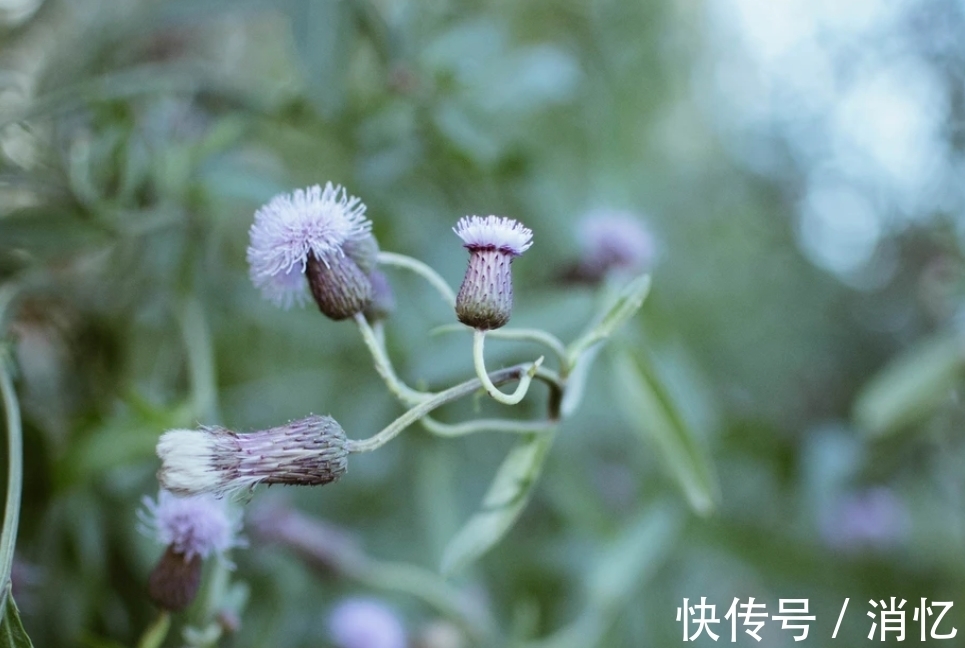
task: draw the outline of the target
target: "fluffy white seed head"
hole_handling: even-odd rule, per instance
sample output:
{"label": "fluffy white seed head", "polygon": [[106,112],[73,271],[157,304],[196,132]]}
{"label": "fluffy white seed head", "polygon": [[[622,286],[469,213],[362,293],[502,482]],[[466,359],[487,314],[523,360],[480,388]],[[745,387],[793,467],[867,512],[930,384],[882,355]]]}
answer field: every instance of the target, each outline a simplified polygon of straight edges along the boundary
{"label": "fluffy white seed head", "polygon": [[308,296],[304,274],[310,255],[326,263],[344,256],[343,246],[351,240],[368,236],[372,225],[365,215],[366,208],[359,198],[348,195],[344,187],[327,182],[324,188],[317,185],[277,196],[256,211],[254,222],[249,231],[250,241],[247,253],[251,279],[269,301],[284,308],[304,303]]}
{"label": "fluffy white seed head", "polygon": [[177,429],[167,431],[160,437],[155,451],[162,462],[162,467],[158,477],[162,484],[171,491],[179,493],[190,493],[213,492],[221,487],[223,480],[222,472],[214,465],[214,458],[220,450],[217,437],[206,433],[202,430]]}
{"label": "fluffy white seed head", "polygon": [[460,219],[453,231],[463,240],[464,244],[470,251],[492,249],[514,256],[519,256],[532,246],[532,231],[517,221],[509,218],[489,215],[485,217],[473,216],[467,216]]}

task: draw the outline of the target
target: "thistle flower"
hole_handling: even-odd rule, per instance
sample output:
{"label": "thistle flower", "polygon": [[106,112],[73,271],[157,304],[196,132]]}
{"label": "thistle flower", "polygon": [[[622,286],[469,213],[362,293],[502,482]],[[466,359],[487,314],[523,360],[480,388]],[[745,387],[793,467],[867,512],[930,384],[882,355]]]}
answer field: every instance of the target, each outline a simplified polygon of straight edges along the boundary
{"label": "thistle flower", "polygon": [[395,612],[379,600],[362,598],[350,598],[338,604],[331,612],[329,618],[329,630],[332,641],[339,648],[405,648],[407,644],[405,629]]}
{"label": "thistle flower", "polygon": [[583,217],[577,225],[577,233],[581,249],[581,260],[569,274],[570,278],[588,282],[597,282],[613,271],[641,272],[649,267],[653,262],[655,254],[655,244],[653,236],[638,216],[630,212],[612,210],[594,210]]}
{"label": "thistle flower", "polygon": [[220,427],[203,427],[196,430],[178,429],[165,432],[158,441],[157,454],[163,463],[157,477],[163,487],[177,494],[208,493],[224,494],[252,488],[259,484],[321,485],[337,480],[347,469],[346,435],[339,425],[332,417],[315,415],[274,428],[246,434],[239,434]]}
{"label": "thistle flower", "polygon": [[343,319],[362,311],[371,296],[371,287],[365,273],[346,252],[345,248],[360,245],[362,240],[370,237],[371,222],[365,218],[366,207],[357,197],[349,196],[344,188],[328,182],[323,189],[318,185],[277,196],[256,211],[254,222],[250,229],[250,245],[247,250],[251,279],[267,299],[283,308],[304,303],[308,286],[322,312],[333,319]]}
{"label": "thistle flower", "polygon": [[487,330],[499,328],[507,323],[511,314],[513,303],[511,264],[514,258],[520,255],[531,246],[532,232],[517,221],[504,217],[490,216],[484,217],[472,216],[460,219],[454,231],[463,241],[470,254],[469,264],[456,301],[456,313],[460,321],[479,330]]}
{"label": "thistle flower", "polygon": [[143,503],[145,508],[137,512],[144,530],[167,548],[150,576],[148,586],[148,592],[152,600],[163,609],[175,611],[185,608],[195,597],[200,585],[202,560],[213,554],[221,555],[232,547],[243,546],[244,542],[237,536],[240,526],[240,517],[231,514],[227,502],[210,495],[180,497],[161,489],[156,501],[145,496]]}

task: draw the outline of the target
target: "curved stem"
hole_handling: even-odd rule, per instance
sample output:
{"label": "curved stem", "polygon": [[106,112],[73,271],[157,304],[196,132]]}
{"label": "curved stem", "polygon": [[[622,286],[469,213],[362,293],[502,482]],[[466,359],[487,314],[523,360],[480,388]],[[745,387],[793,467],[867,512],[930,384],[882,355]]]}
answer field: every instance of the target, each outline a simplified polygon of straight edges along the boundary
{"label": "curved stem", "polygon": [[562,374],[567,374],[569,369],[565,345],[555,336],[541,329],[521,328],[502,328],[487,332],[489,336],[496,338],[512,340],[522,340],[535,342],[543,345],[553,351],[559,359]]}
{"label": "curved stem", "polygon": [[2,617],[7,601],[18,527],[21,500],[22,482],[22,430],[19,406],[14,389],[6,353],[0,348],[0,390],[6,414],[7,442],[8,446],[8,475],[2,530],[0,530],[0,619]]}
{"label": "curved stem", "polygon": [[[561,369],[564,375],[569,374],[568,356],[564,343],[555,336],[545,331],[538,329],[505,327],[488,331],[487,333],[490,337],[504,339],[529,341],[541,344],[548,348],[559,358]],[[455,332],[474,331],[472,328],[460,323],[447,324],[436,327],[430,331],[430,335],[436,335]]]}
{"label": "curved stem", "polygon": [[374,360],[376,370],[383,379],[391,392],[401,401],[407,404],[412,405],[423,402],[433,394],[419,391],[411,388],[398,378],[383,346],[380,342],[377,335],[363,314],[359,313],[354,317],[364,341]]}
{"label": "curved stem", "polygon": [[516,433],[536,433],[551,430],[556,426],[556,422],[549,420],[522,421],[510,419],[478,419],[455,424],[448,424],[440,422],[428,416],[424,416],[421,420],[422,425],[431,433],[443,437],[456,437],[486,431]]}
{"label": "curved stem", "polygon": [[400,254],[382,251],[377,256],[378,264],[391,265],[407,269],[421,276],[437,290],[443,299],[451,307],[455,307],[456,296],[453,290],[439,274],[428,265],[414,258]]}
{"label": "curved stem", "polygon": [[479,379],[489,395],[498,402],[509,405],[514,405],[520,402],[525,396],[531,383],[532,378],[542,363],[543,357],[538,358],[530,367],[528,371],[521,377],[516,389],[512,394],[506,394],[500,391],[491,381],[485,367],[484,352],[484,343],[486,331],[476,330],[474,334],[473,353],[474,366]]}
{"label": "curved stem", "polygon": [[[464,382],[436,394],[431,395],[413,407],[382,430],[368,439],[358,440],[349,440],[345,446],[349,453],[367,452],[378,449],[393,439],[409,426],[440,406],[468,395],[483,386],[482,380],[476,378]],[[527,385],[532,378],[530,374],[532,370],[531,365],[518,365],[493,372],[492,376],[487,376],[487,381],[494,385],[518,379],[522,382],[527,377]]]}

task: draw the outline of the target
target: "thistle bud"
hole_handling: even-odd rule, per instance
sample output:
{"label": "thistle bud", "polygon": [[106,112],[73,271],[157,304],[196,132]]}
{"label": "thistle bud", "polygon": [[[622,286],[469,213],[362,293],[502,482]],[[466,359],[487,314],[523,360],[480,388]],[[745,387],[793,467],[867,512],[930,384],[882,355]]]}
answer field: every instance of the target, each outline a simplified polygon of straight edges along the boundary
{"label": "thistle bud", "polygon": [[516,221],[503,217],[492,216],[484,217],[472,216],[460,219],[454,231],[464,241],[464,245],[470,252],[468,268],[456,300],[456,313],[460,321],[479,330],[496,329],[506,324],[510,318],[513,304],[513,294],[511,270],[511,262],[531,246],[532,231]]}
{"label": "thistle bud", "polygon": [[[362,311],[372,294],[366,271],[359,268],[359,263],[366,264],[369,256],[377,253],[377,245],[370,233],[371,223],[365,216],[366,207],[357,197],[349,196],[343,187],[327,183],[323,189],[318,185],[278,196],[256,211],[254,222],[250,229],[250,244],[247,250],[251,279],[267,299],[284,308],[307,301],[308,287],[322,312],[333,319],[344,319]],[[352,249],[355,259],[347,253]]]}
{"label": "thistle bud", "polygon": [[157,477],[164,488],[179,494],[206,493],[220,494],[250,489],[259,484],[321,485],[336,481],[347,469],[346,434],[332,417],[315,415],[281,426],[243,435],[220,427],[205,427],[195,430],[179,429],[165,432],[158,441],[157,453],[163,463]]}

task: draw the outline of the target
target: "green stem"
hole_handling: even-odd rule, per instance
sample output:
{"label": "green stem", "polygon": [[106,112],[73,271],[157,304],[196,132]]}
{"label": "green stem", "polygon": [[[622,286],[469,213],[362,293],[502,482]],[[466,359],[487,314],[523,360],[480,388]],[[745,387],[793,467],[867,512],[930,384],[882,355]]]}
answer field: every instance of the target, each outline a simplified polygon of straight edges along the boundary
{"label": "green stem", "polygon": [[407,269],[421,276],[437,290],[443,299],[451,307],[455,307],[456,296],[454,292],[442,277],[428,265],[416,259],[405,255],[383,251],[379,253],[377,258],[379,263],[385,265],[391,265]]}
{"label": "green stem", "polygon": [[182,331],[187,357],[188,371],[195,415],[210,424],[218,422],[219,415],[218,392],[213,346],[211,340],[210,329],[203,307],[196,297],[187,297],[180,306],[178,313],[178,320]]}
{"label": "green stem", "polygon": [[163,644],[168,634],[171,623],[169,611],[161,610],[158,616],[144,632],[139,640],[137,644],[137,648],[160,648]]}
{"label": "green stem", "polygon": [[[562,373],[566,376],[569,372],[568,355],[564,344],[555,336],[541,329],[515,328],[506,327],[488,331],[487,335],[494,338],[529,341],[541,344],[553,352],[559,359]],[[470,332],[475,330],[460,323],[438,326],[430,331],[430,335],[457,332]]]}
{"label": "green stem", "polygon": [[22,486],[22,429],[19,406],[14,389],[6,353],[0,348],[0,390],[6,414],[6,419],[8,450],[8,477],[2,531],[0,529],[0,618],[3,618],[11,576],[18,527]]}
{"label": "green stem", "polygon": [[[382,430],[368,439],[358,440],[349,440],[346,447],[350,453],[358,453],[376,450],[392,440],[408,427],[438,407],[468,395],[483,386],[482,380],[475,378],[428,397],[413,407]],[[502,384],[518,378],[521,382],[527,378],[532,379],[530,365],[518,365],[493,372],[492,377],[487,376],[487,381],[491,384]]]}
{"label": "green stem", "polygon": [[429,416],[424,416],[421,421],[422,425],[431,433],[443,437],[456,437],[486,431],[516,433],[528,433],[548,431],[556,427],[556,422],[548,420],[524,421],[509,419],[481,419],[468,421],[456,424],[448,424],[437,421]]}
{"label": "green stem", "polygon": [[474,366],[478,377],[482,385],[493,399],[503,404],[514,405],[520,402],[525,396],[531,383],[532,378],[542,363],[543,357],[538,358],[530,367],[528,371],[521,377],[516,389],[512,394],[506,394],[500,391],[491,381],[485,367],[484,350],[484,342],[487,331],[477,330],[474,332],[473,353]]}
{"label": "green stem", "polygon": [[355,314],[355,320],[365,343],[373,358],[376,370],[383,379],[391,392],[401,401],[409,405],[413,405],[423,402],[433,394],[415,390],[409,387],[399,379],[386,352],[377,335],[362,313]]}

